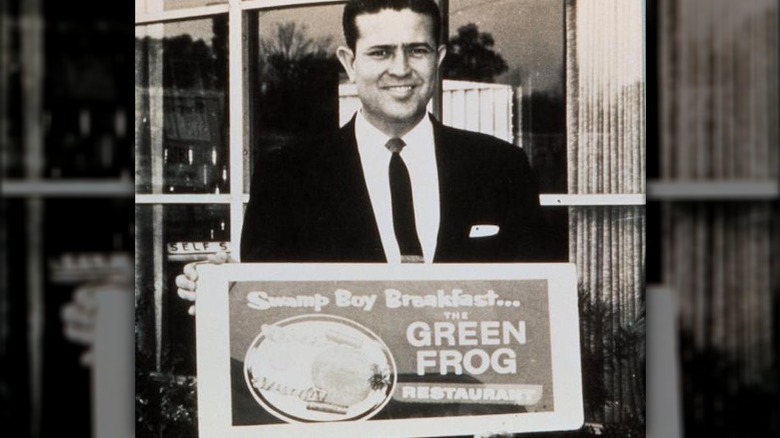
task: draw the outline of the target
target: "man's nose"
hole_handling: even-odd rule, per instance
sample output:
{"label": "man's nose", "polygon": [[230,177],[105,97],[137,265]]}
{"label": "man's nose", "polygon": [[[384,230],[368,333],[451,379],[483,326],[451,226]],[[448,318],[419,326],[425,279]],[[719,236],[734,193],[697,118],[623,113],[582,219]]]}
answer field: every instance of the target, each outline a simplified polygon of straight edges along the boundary
{"label": "man's nose", "polygon": [[410,69],[408,56],[404,50],[398,50],[392,58],[390,67],[388,71],[392,74],[398,76],[404,76],[409,73]]}

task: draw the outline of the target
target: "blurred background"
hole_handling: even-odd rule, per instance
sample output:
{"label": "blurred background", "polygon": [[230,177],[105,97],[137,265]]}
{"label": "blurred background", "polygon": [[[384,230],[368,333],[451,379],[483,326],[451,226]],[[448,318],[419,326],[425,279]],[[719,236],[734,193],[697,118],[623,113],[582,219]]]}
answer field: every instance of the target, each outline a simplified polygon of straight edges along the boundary
{"label": "blurred background", "polygon": [[[32,1],[3,0],[0,4],[0,171],[2,175],[0,254],[0,417],[8,433],[20,436],[93,435],[93,414],[101,410],[93,383],[97,377],[90,367],[82,366],[81,358],[88,348],[66,339],[60,313],[78,289],[93,289],[113,295],[120,283],[132,311],[132,265],[134,239],[133,200],[132,67],[132,6],[128,3]],[[132,388],[132,350],[120,352],[131,362],[116,369],[104,389]],[[116,326],[103,332],[132,330],[132,317],[124,326],[120,317]],[[121,344],[128,336],[120,336],[109,343]],[[103,402],[114,403],[103,395]]]}
{"label": "blurred background", "polygon": [[656,90],[648,95],[655,115],[648,125],[648,281],[672,293],[676,317],[683,430],[686,436],[701,433],[705,436],[774,436],[780,428],[778,374],[778,253],[780,246],[778,230],[778,128],[778,2],[754,0],[744,2],[685,0],[657,0],[648,4],[648,82]]}
{"label": "blurred background", "polygon": [[[4,0],[0,5],[0,165],[2,184],[0,243],[0,418],[24,436],[50,436],[66,430],[80,436],[149,436],[196,436],[193,319],[175,293],[173,279],[187,261],[201,258],[218,248],[236,248],[256,148],[280,148],[296,137],[342,123],[354,110],[354,94],[329,54],[340,42],[339,2],[268,8],[258,1],[159,0],[116,3],[84,0],[76,4],[46,0]],[[561,259],[579,263],[587,426],[570,436],[649,436],[766,436],[780,434],[777,376],[778,199],[778,4],[768,0],[649,0],[645,2],[556,0],[452,0],[443,2],[451,60],[444,66],[441,91],[430,108],[448,124],[491,133],[525,148],[540,179],[545,216],[568,238],[554,242]],[[97,294],[97,334],[81,343],[66,337],[60,313],[83,289]],[[671,363],[648,358],[650,378],[645,392],[645,287],[663,297],[668,315],[649,314],[648,350],[674,359]],[[679,416],[653,417],[654,396],[679,406]],[[652,344],[659,319],[674,329],[672,342]],[[84,366],[85,343],[102,352]],[[129,287],[127,264],[134,265],[136,287]],[[231,33],[229,23],[240,23],[245,33]],[[663,430],[655,420],[675,423]]]}

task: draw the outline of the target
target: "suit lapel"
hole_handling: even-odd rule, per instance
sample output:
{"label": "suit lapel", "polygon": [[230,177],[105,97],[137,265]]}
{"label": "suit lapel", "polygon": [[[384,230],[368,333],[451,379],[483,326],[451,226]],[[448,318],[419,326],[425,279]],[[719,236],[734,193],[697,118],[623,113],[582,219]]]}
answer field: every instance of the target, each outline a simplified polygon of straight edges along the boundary
{"label": "suit lapel", "polygon": [[448,242],[451,238],[452,233],[453,219],[458,217],[458,185],[461,179],[457,176],[461,166],[460,162],[461,158],[454,152],[455,147],[448,135],[444,126],[431,116],[431,120],[434,128],[434,139],[439,183],[440,221],[434,261],[438,260],[443,254],[447,252]]}
{"label": "suit lapel", "polygon": [[334,146],[336,150],[332,157],[333,168],[337,180],[336,189],[336,195],[340,200],[344,209],[351,217],[347,223],[351,223],[351,229],[344,231],[352,237],[349,241],[362,242],[361,247],[365,249],[365,255],[368,261],[385,261],[386,259],[379,232],[374,215],[356,142],[353,117],[351,121],[339,130],[339,139]]}

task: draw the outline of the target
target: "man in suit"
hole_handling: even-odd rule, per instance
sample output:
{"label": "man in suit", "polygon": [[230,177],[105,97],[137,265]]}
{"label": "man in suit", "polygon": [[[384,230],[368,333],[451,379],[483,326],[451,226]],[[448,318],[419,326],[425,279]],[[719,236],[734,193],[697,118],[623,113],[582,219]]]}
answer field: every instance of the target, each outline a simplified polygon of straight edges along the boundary
{"label": "man in suit", "polygon": [[[243,262],[487,262],[535,261],[543,258],[539,221],[537,185],[523,150],[490,136],[442,126],[425,108],[433,95],[439,67],[447,52],[440,40],[440,15],[435,2],[422,0],[363,0],[347,3],[344,13],[344,32],[348,47],[339,47],[337,54],[351,81],[355,83],[363,107],[339,132],[261,154],[257,159],[242,233],[241,258]],[[416,234],[420,244],[409,255],[400,239],[393,189],[393,160],[403,162],[411,185],[412,234]],[[403,147],[395,154],[385,146],[399,139]]]}
{"label": "man in suit", "polygon": [[[362,106],[350,122],[337,131],[291,145],[261,152],[256,161],[243,227],[240,252],[242,262],[374,262],[378,263],[517,262],[538,261],[544,258],[536,181],[523,150],[493,137],[443,126],[427,110],[447,48],[440,41],[440,10],[432,0],[354,0],[345,5],[343,23],[347,47],[339,47],[337,56],[356,87]],[[516,405],[442,404],[397,403],[388,405],[377,418],[407,418],[419,415],[449,416],[461,414],[516,413],[524,410]],[[256,407],[245,384],[232,393],[235,424],[256,424],[275,420]],[[180,297],[194,301],[197,271],[190,264],[176,280]],[[234,358],[231,363],[232,380],[242,382],[243,364]],[[428,376],[425,381],[460,382],[469,376]],[[226,262],[226,255],[221,253],[217,263]],[[412,381],[419,376],[405,375],[405,381]]]}
{"label": "man in suit", "polygon": [[[409,260],[429,263],[554,261],[546,249],[546,227],[539,222],[538,185],[523,149],[493,137],[443,126],[426,111],[446,48],[440,41],[441,13],[433,0],[355,0],[346,4],[342,20],[347,47],[338,48],[337,55],[358,92],[362,107],[349,123],[337,131],[290,146],[264,151],[256,159],[249,201],[245,214],[240,252],[242,262],[358,262],[397,263]],[[403,254],[395,226],[393,195],[390,185],[390,162],[400,157],[406,167],[411,187],[415,235],[420,244],[416,254]],[[194,302],[197,277],[195,265],[190,263],[176,279],[179,296]],[[391,139],[400,139],[404,146],[397,155],[385,147]],[[229,256],[223,252],[209,258],[216,263],[224,263]]]}

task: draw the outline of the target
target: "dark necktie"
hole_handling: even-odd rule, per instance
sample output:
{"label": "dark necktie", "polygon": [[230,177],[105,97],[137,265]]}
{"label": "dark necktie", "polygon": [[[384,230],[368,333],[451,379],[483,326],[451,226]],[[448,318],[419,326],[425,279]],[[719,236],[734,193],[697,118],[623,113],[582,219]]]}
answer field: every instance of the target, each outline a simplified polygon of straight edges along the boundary
{"label": "dark necktie", "polygon": [[386,146],[392,153],[389,168],[389,175],[394,229],[401,255],[401,262],[406,263],[419,263],[423,261],[423,255],[416,228],[411,184],[409,174],[400,153],[405,144],[400,138],[394,137],[387,142]]}

